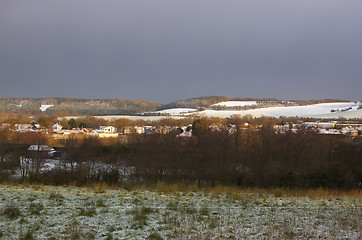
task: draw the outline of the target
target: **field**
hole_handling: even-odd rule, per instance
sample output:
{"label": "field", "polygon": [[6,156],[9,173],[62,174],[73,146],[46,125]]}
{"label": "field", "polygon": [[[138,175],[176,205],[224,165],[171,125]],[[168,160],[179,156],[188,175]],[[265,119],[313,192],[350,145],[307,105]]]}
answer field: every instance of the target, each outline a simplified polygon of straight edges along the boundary
{"label": "field", "polygon": [[298,195],[285,192],[281,190],[267,191],[236,190],[232,191],[216,189],[209,191],[192,190],[182,191],[170,191],[139,189],[130,190],[105,188],[101,186],[90,188],[18,185],[0,185],[0,239],[7,239],[310,239],[361,239],[362,225],[362,198],[359,190],[356,194],[343,194],[323,193]]}
{"label": "field", "polygon": [[[339,102],[335,103],[325,103],[302,106],[278,107],[260,108],[256,109],[244,110],[238,110],[234,111],[230,110],[205,110],[197,113],[202,116],[213,117],[229,117],[232,115],[237,114],[241,116],[250,115],[254,117],[268,116],[277,118],[281,116],[292,117],[298,116],[299,117],[305,117],[328,118],[337,118],[341,117],[350,118],[362,118],[362,109],[358,109],[359,105],[352,102]],[[345,110],[349,108],[352,109]],[[333,110],[336,112],[331,112]]]}
{"label": "field", "polygon": [[[264,116],[275,117],[277,118],[281,116],[290,117],[296,117],[294,116],[303,117],[328,118],[337,118],[341,117],[348,118],[362,118],[362,109],[358,109],[360,103],[357,104],[352,102],[338,102],[336,103],[328,103],[314,104],[303,106],[273,107],[261,108],[246,110],[213,110],[209,109],[198,112],[194,112],[189,109],[182,108],[178,109],[176,108],[159,111],[159,113],[168,113],[172,116],[123,116],[119,115],[97,116],[95,117],[106,119],[112,121],[121,118],[128,118],[132,120],[138,120],[155,121],[170,117],[178,119],[189,116],[195,115],[199,116],[227,118],[233,115],[239,115],[242,117],[246,115],[250,115],[254,117],[260,117]],[[213,105],[217,106],[219,105],[232,106],[245,106],[249,102],[228,101],[230,102],[223,102]],[[73,117],[66,117],[69,119]]]}

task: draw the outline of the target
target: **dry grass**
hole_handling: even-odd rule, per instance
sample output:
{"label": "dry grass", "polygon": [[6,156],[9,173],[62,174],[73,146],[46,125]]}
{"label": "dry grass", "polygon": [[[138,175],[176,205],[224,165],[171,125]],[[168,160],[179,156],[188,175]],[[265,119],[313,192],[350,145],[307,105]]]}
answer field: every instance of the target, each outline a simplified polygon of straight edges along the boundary
{"label": "dry grass", "polygon": [[[121,185],[109,185],[103,182],[104,183],[92,183],[83,187],[92,188],[94,192],[98,194],[105,194],[108,189],[118,189],[122,188],[129,191],[140,190],[138,191],[147,190],[154,190],[160,192],[170,193],[187,192],[203,192],[216,197],[222,195],[226,195],[235,200],[240,200],[251,194],[266,195],[271,195],[277,197],[306,197],[317,198],[340,197],[362,197],[362,189],[353,189],[347,190],[337,189],[315,188],[297,189],[275,188],[242,188],[235,186],[229,186],[221,185],[200,187],[194,184],[174,183],[171,184],[163,182],[158,182],[154,184],[146,184],[128,183]],[[0,184],[11,186],[20,186],[29,187],[29,186],[41,188],[45,184],[39,183],[31,183],[23,182],[25,183],[13,182],[3,182]],[[73,184],[69,184],[69,186],[78,187],[74,182]]]}
{"label": "dry grass", "polygon": [[187,185],[183,183],[176,183],[170,184],[162,182],[158,182],[152,185],[141,184],[129,185],[124,189],[131,190],[155,190],[161,192],[169,193],[186,192],[203,192],[215,196],[226,195],[236,200],[240,200],[251,194],[268,195],[272,195],[276,197],[313,197],[317,198],[340,197],[362,197],[362,189],[352,189],[348,190],[332,189],[319,188],[297,189],[273,188],[242,188],[235,186],[230,186],[220,185],[212,186],[200,187],[196,185]]}

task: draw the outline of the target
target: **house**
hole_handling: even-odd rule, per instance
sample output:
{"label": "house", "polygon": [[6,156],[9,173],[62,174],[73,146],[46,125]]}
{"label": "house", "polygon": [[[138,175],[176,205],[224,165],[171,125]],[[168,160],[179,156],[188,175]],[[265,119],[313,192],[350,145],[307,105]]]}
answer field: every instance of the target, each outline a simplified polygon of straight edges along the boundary
{"label": "house", "polygon": [[47,145],[32,145],[30,146],[29,146],[28,150],[31,151],[39,151],[46,152],[53,151],[55,150]]}
{"label": "house", "polygon": [[112,126],[100,126],[100,131],[97,132],[104,133],[116,133],[117,131],[118,130],[114,127]]}
{"label": "house", "polygon": [[330,129],[335,127],[336,126],[336,122],[306,122],[305,121],[304,126],[309,127],[319,128]]}
{"label": "house", "polygon": [[355,128],[346,127],[344,128],[342,128],[341,131],[342,134],[347,135],[351,137],[355,137],[358,136],[358,130],[354,129]]}
{"label": "house", "polygon": [[18,130],[32,130],[32,127],[34,127],[30,124],[15,124],[15,128]]}
{"label": "house", "polygon": [[136,133],[139,134],[144,134],[145,132],[145,131],[144,127],[136,127],[138,126],[134,127]]}
{"label": "house", "polygon": [[52,128],[54,132],[58,132],[62,130],[63,127],[59,122],[55,124],[52,126]]}
{"label": "house", "polygon": [[176,136],[177,137],[192,137],[192,132],[190,131],[185,131],[181,133]]}
{"label": "house", "polygon": [[155,128],[152,126],[144,126],[144,133],[149,134],[151,134],[155,132]]}
{"label": "house", "polygon": [[8,123],[2,123],[1,127],[0,128],[9,129],[10,129],[11,125]]}

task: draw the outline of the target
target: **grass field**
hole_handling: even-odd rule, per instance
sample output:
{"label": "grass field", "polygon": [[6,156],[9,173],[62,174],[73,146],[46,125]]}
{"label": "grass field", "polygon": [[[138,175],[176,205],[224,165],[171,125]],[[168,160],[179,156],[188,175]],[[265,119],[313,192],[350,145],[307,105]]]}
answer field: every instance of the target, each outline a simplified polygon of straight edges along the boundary
{"label": "grass field", "polygon": [[98,186],[90,188],[19,185],[0,185],[0,239],[310,239],[361,239],[362,225],[362,199],[360,191],[348,194],[318,191],[312,191],[301,193],[278,190],[270,191],[234,190],[218,188],[207,191],[176,191],[148,190],[143,188],[130,190],[105,188]]}

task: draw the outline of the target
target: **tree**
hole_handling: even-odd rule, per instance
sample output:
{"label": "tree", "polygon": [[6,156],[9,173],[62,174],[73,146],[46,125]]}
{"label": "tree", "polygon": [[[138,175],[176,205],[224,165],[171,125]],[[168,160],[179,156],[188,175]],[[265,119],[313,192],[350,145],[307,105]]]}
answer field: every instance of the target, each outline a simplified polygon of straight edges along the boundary
{"label": "tree", "polygon": [[78,125],[77,121],[73,118],[72,117],[69,121],[69,124],[70,128],[77,128],[78,126]]}
{"label": "tree", "polygon": [[112,122],[112,125],[118,129],[118,131],[121,131],[122,132],[125,127],[130,126],[132,121],[126,118],[122,118],[118,119]]}
{"label": "tree", "polygon": [[10,152],[9,131],[4,129],[0,129],[0,173],[2,169],[3,170],[5,165],[6,159],[7,154]]}
{"label": "tree", "polygon": [[57,117],[55,116],[49,116],[44,115],[40,116],[37,120],[37,122],[42,126],[46,128],[50,128],[54,123],[58,121]]}
{"label": "tree", "polygon": [[192,132],[193,136],[195,136],[199,137],[206,134],[208,132],[209,128],[209,123],[207,119],[205,118],[201,118],[194,121],[192,127]]}

